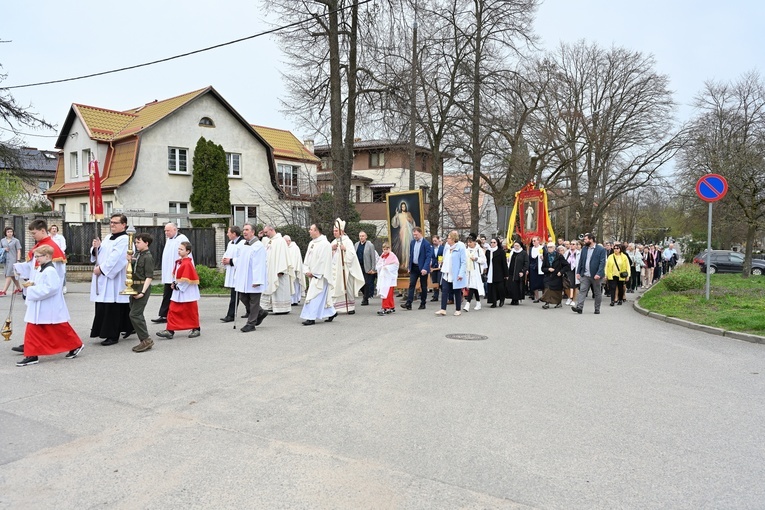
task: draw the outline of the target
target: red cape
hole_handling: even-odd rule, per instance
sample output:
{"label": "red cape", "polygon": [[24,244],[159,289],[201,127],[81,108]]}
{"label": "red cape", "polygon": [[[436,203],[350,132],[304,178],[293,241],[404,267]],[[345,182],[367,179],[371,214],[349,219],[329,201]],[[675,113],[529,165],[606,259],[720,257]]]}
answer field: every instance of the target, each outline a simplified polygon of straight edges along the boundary
{"label": "red cape", "polygon": [[183,281],[194,284],[199,284],[199,278],[194,265],[190,257],[179,259],[175,262],[174,281]]}
{"label": "red cape", "polygon": [[65,263],[67,262],[65,253],[61,249],[54,241],[50,235],[40,241],[28,252],[26,261],[32,260],[34,250],[41,246],[45,245],[49,246],[53,249],[52,262],[61,262]]}

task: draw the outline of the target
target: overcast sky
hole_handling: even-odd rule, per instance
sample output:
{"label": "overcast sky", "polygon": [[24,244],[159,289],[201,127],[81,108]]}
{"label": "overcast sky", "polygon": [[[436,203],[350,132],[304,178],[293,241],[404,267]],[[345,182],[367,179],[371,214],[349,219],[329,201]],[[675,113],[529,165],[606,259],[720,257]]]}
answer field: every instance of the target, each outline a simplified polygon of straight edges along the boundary
{"label": "overcast sky", "polygon": [[[267,29],[260,1],[225,0],[213,3],[196,0],[137,0],[127,3],[80,0],[73,2],[24,0],[5,5],[0,23],[0,40],[13,42],[0,43],[0,62],[7,77],[0,87],[73,77],[146,62],[252,35]],[[545,48],[554,48],[559,42],[594,41],[604,47],[621,46],[655,56],[658,71],[669,76],[679,104],[678,116],[682,121],[692,113],[688,106],[707,79],[729,81],[752,69],[763,71],[765,2],[730,0],[726,3],[703,0],[646,0],[628,3],[617,0],[546,0],[538,11],[535,26]],[[73,82],[12,90],[14,97],[60,128],[72,102],[121,111],[211,85],[251,123],[292,130],[299,138],[310,135],[280,112],[282,55],[272,37],[261,37],[221,49],[141,69]],[[36,132],[54,137],[26,137],[28,146],[53,149],[56,133]],[[1,132],[0,140],[10,133]]]}

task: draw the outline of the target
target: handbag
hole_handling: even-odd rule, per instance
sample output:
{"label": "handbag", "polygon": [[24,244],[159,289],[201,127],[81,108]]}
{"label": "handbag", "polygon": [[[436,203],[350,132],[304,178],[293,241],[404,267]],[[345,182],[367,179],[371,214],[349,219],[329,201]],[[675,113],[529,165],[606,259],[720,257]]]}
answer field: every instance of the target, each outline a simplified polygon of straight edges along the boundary
{"label": "handbag", "polygon": [[629,275],[629,273],[625,271],[621,271],[620,269],[617,261],[615,255],[612,255],[614,259],[615,264],[618,271],[620,271],[619,276],[621,277],[619,278],[624,278],[626,279]]}

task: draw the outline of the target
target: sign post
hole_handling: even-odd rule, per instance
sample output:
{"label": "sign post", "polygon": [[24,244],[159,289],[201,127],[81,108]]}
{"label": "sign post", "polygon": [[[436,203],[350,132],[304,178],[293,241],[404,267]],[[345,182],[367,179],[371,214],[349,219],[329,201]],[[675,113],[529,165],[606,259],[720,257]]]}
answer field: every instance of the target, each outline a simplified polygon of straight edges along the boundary
{"label": "sign post", "polygon": [[696,185],[696,192],[698,196],[709,204],[708,209],[708,232],[706,262],[706,289],[705,294],[707,302],[710,298],[710,271],[712,223],[712,208],[713,202],[720,200],[727,194],[728,186],[726,179],[722,176],[718,174],[706,174],[699,179]]}

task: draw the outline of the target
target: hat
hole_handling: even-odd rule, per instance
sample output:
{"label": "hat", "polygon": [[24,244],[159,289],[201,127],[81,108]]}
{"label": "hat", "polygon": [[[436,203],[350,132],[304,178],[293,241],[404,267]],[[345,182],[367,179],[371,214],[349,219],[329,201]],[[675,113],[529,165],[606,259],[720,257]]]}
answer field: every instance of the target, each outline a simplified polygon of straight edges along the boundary
{"label": "hat", "polygon": [[345,231],[346,222],[339,218],[337,218],[334,223],[334,227],[338,227],[341,231]]}

